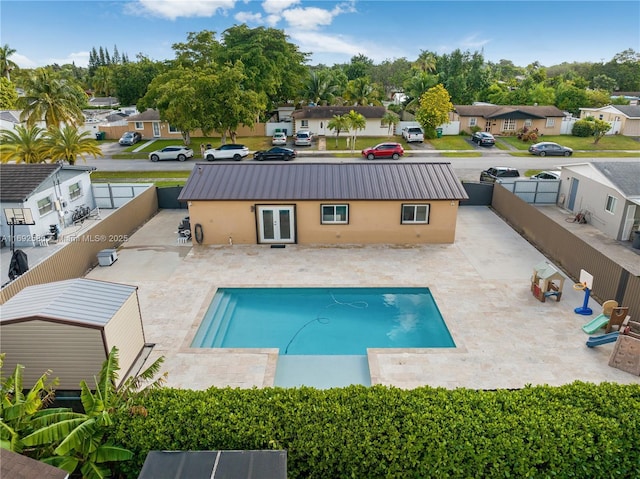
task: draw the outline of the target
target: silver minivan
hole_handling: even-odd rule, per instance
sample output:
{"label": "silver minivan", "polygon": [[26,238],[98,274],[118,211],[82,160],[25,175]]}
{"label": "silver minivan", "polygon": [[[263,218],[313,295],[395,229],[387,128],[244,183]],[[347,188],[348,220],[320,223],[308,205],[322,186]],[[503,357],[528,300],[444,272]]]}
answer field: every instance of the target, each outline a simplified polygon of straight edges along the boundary
{"label": "silver minivan", "polygon": [[305,130],[302,130],[297,132],[295,137],[294,144],[297,146],[310,146],[312,143],[312,136],[310,132]]}

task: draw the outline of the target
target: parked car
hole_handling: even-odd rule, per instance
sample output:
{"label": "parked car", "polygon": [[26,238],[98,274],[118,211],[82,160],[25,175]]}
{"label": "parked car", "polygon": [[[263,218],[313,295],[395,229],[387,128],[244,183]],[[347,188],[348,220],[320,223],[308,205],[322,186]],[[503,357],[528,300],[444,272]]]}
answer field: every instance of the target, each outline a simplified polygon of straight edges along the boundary
{"label": "parked car", "polygon": [[517,169],[509,167],[492,167],[481,172],[480,179],[481,182],[494,182],[499,179],[506,178],[515,178],[520,177],[520,173]]}
{"label": "parked car", "polygon": [[236,161],[240,161],[243,158],[247,157],[249,153],[249,149],[243,144],[224,144],[217,148],[207,149],[204,151],[203,156],[207,161],[222,160],[227,160],[232,159]]}
{"label": "parked car", "polygon": [[480,131],[473,133],[471,140],[476,143],[480,146],[486,145],[491,146],[495,145],[495,138],[491,133]]}
{"label": "parked car", "polygon": [[119,144],[122,145],[129,146],[133,145],[142,140],[142,135],[138,132],[133,132],[127,131],[129,132],[125,132],[119,140]]}
{"label": "parked car", "polygon": [[175,160],[184,161],[188,158],[193,158],[194,154],[193,150],[184,146],[179,146],[168,146],[160,150],[154,151],[149,154],[149,159],[154,162],[161,160]]}
{"label": "parked car", "polygon": [[424,142],[424,133],[422,129],[418,127],[405,127],[402,131],[402,136],[408,143],[413,142]]}
{"label": "parked car", "polygon": [[561,177],[561,172],[559,171],[542,171],[530,177],[531,179],[546,180],[559,180]]}
{"label": "parked car", "polygon": [[272,145],[277,146],[282,146],[286,145],[287,141],[287,137],[286,133],[282,132],[275,132],[272,137]]}
{"label": "parked car", "polygon": [[528,150],[532,154],[544,157],[548,155],[551,156],[565,156],[567,157],[572,155],[573,151],[571,148],[563,146],[553,142],[541,142],[530,146]]}
{"label": "parked car", "polygon": [[389,157],[395,160],[399,159],[404,154],[404,150],[402,146],[398,143],[382,143],[372,147],[367,148],[362,151],[362,156],[369,160],[372,160],[378,158]]}
{"label": "parked car", "polygon": [[258,161],[273,160],[278,160],[289,161],[297,157],[297,152],[290,148],[281,147],[277,146],[265,151],[256,151],[253,156],[254,159]]}
{"label": "parked car", "polygon": [[310,146],[312,143],[312,136],[311,132],[304,130],[302,130],[297,132],[295,137],[294,144],[297,146]]}

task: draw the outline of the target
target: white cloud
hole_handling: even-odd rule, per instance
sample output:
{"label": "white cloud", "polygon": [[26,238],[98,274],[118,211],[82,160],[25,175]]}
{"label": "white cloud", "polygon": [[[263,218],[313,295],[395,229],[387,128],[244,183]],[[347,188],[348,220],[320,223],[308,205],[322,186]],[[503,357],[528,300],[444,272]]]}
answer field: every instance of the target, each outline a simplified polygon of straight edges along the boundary
{"label": "white cloud", "polygon": [[9,57],[9,59],[19,66],[18,67],[25,69],[35,68],[40,65],[38,63],[25,56],[20,54],[16,52]]}
{"label": "white cloud", "polygon": [[240,12],[233,17],[239,22],[244,23],[263,23],[263,18],[260,13]]}
{"label": "white cloud", "polygon": [[[214,15],[219,12],[225,13],[229,10],[235,8],[236,0],[139,0],[139,3],[126,4],[126,12],[133,14],[148,13],[152,15],[173,20],[179,17],[209,17]],[[142,12],[139,10],[142,6]]]}
{"label": "white cloud", "polygon": [[491,41],[487,39],[479,39],[477,35],[471,35],[462,39],[459,43],[462,50],[476,50],[480,49],[486,45]]}
{"label": "white cloud", "polygon": [[51,58],[47,59],[46,63],[47,65],[54,64],[62,65],[75,63],[76,66],[81,67],[87,67],[88,65],[90,54],[88,51],[83,51],[81,52],[75,52],[71,53],[65,58]]}
{"label": "white cloud", "polygon": [[293,28],[297,28],[311,30],[316,30],[323,26],[331,25],[334,15],[331,11],[314,7],[306,7],[304,8],[294,8],[286,10],[281,14],[284,18]]}
{"label": "white cloud", "polygon": [[294,5],[299,4],[301,0],[264,0],[262,4],[263,10],[268,14],[278,14]]}

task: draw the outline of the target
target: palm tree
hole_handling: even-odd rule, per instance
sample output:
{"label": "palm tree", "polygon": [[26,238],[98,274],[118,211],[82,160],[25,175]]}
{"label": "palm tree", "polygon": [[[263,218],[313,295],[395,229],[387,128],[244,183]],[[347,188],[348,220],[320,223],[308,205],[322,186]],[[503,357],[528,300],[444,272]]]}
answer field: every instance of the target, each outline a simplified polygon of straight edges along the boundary
{"label": "palm tree", "polygon": [[437,76],[424,72],[420,72],[406,80],[404,86],[404,92],[410,100],[405,106],[406,111],[414,112],[419,106],[419,100],[423,93],[438,83]]}
{"label": "palm tree", "polygon": [[317,72],[311,72],[309,77],[306,81],[303,88],[303,95],[304,99],[315,104],[320,104],[321,102],[325,102],[331,105],[338,90],[338,85],[332,75],[331,70],[321,70]]}
{"label": "palm tree", "polygon": [[13,162],[18,163],[43,163],[47,158],[47,152],[44,146],[42,137],[43,129],[36,126],[27,127],[19,125],[13,130],[3,130],[0,134],[0,161],[3,163]]}
{"label": "palm tree", "polygon": [[382,118],[381,122],[382,124],[388,126],[388,136],[390,137],[391,136],[391,132],[394,126],[398,124],[400,120],[397,114],[391,111],[386,111]]}
{"label": "palm tree", "polygon": [[139,375],[128,378],[117,390],[116,385],[117,373],[119,369],[118,350],[115,346],[110,352],[102,367],[94,388],[90,389],[85,381],[81,382],[81,401],[85,412],[65,420],[47,424],[24,438],[23,443],[29,446],[54,446],[53,455],[40,460],[73,473],[79,466],[83,479],[101,479],[109,476],[110,472],[104,463],[128,460],[134,456],[132,452],[107,441],[109,429],[113,422],[112,413],[117,410],[127,410],[132,414],[146,415],[144,408],[133,406],[133,399],[152,389],[162,387],[166,379],[166,373],[154,381],[153,379],[159,371],[164,358],[161,357]]}
{"label": "palm tree", "polygon": [[44,135],[43,146],[48,156],[54,161],[67,161],[70,165],[74,165],[79,155],[86,162],[85,155],[91,155],[96,159],[102,152],[97,142],[91,137],[88,131],[79,132],[77,128],[72,126],[67,125],[61,128],[55,127],[50,127]]}
{"label": "palm tree", "polygon": [[436,71],[436,57],[434,53],[427,51],[421,51],[421,52],[417,60],[413,63],[413,67],[424,73],[432,73]]}
{"label": "palm tree", "polygon": [[27,78],[25,85],[25,96],[18,99],[18,106],[22,108],[21,121],[26,121],[29,126],[34,125],[38,122],[44,120],[47,126],[58,126],[62,123],[79,124],[83,122],[84,118],[81,108],[83,92],[69,81],[56,78],[46,68],[38,68],[32,75]]}
{"label": "palm tree", "polygon": [[101,66],[96,69],[92,82],[95,89],[106,96],[110,96],[112,91],[113,85],[113,70],[109,67],[105,66]]}
{"label": "palm tree", "polygon": [[361,114],[351,110],[347,115],[349,125],[349,129],[353,131],[351,145],[351,151],[354,152],[357,135],[357,131],[366,128],[366,121],[365,117]]}
{"label": "palm tree", "polygon": [[4,44],[0,49],[0,65],[1,73],[0,75],[10,81],[10,72],[14,69],[19,67],[16,63],[9,59],[9,57],[16,53],[15,49],[10,48],[8,44]]}
{"label": "palm tree", "polygon": [[349,119],[347,115],[334,115],[332,119],[327,123],[327,127],[331,130],[336,130],[336,149],[338,146],[338,139],[341,131],[346,130],[348,131],[349,127]]}
{"label": "palm tree", "polygon": [[354,105],[368,105],[372,104],[376,105],[380,105],[379,94],[376,88],[367,77],[360,77],[348,82],[346,91],[345,92],[345,98],[350,101]]}

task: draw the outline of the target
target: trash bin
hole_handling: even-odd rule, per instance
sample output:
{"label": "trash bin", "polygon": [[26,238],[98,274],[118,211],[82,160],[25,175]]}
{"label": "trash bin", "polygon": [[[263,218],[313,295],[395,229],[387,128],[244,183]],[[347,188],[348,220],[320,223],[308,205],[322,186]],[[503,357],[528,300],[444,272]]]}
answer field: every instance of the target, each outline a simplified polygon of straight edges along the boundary
{"label": "trash bin", "polygon": [[106,137],[106,132],[100,131],[96,133],[96,139],[99,140],[104,140]]}
{"label": "trash bin", "polygon": [[441,128],[436,128],[437,138],[441,138],[443,133],[443,129]]}
{"label": "trash bin", "polygon": [[636,249],[640,249],[640,231],[635,231],[632,243],[632,248]]}
{"label": "trash bin", "polygon": [[113,264],[117,259],[117,254],[115,249],[105,249],[100,251],[97,255],[98,261],[100,266],[109,266]]}

